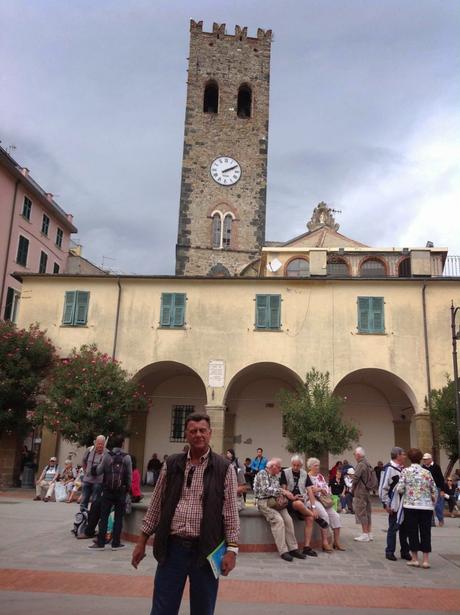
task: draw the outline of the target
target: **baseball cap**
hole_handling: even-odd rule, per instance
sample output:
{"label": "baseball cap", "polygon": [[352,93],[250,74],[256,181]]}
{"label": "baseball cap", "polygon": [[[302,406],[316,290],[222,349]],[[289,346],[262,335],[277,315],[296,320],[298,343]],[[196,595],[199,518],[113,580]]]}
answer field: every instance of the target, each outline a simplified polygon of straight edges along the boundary
{"label": "baseball cap", "polygon": [[425,453],[422,458],[423,460],[427,460],[432,459],[432,455],[428,453]]}
{"label": "baseball cap", "polygon": [[351,475],[355,474],[355,470],[352,468],[350,468],[346,471],[348,472],[346,473]]}
{"label": "baseball cap", "polygon": [[51,456],[53,457],[50,457],[50,461],[55,461],[56,463],[57,459],[55,456]]}

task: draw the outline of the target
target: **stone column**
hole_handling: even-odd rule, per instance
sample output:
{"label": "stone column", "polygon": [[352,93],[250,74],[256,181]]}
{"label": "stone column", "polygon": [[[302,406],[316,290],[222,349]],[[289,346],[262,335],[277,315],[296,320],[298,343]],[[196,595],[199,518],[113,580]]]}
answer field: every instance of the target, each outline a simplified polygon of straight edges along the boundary
{"label": "stone column", "polygon": [[211,445],[213,451],[219,454],[223,452],[225,447],[224,441],[225,421],[225,406],[219,405],[205,405],[204,409],[209,416],[211,421],[212,434]]}
{"label": "stone column", "polygon": [[56,456],[57,452],[58,440],[58,436],[56,432],[51,432],[48,428],[42,428],[40,450],[38,462],[38,474],[40,474],[44,467],[52,456]]}
{"label": "stone column", "polygon": [[402,448],[406,451],[411,447],[410,434],[410,421],[406,420],[393,420],[394,430],[394,445]]}
{"label": "stone column", "polygon": [[433,448],[433,438],[431,422],[430,416],[428,412],[425,411],[418,413],[417,412],[414,416],[417,438],[417,447],[424,452],[431,452]]}

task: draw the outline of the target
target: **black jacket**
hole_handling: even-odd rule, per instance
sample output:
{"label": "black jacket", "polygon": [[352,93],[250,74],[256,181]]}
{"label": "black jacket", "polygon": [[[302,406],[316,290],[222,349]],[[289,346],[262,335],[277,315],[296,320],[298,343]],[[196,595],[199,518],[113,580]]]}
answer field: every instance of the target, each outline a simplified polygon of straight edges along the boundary
{"label": "black jacket", "polygon": [[[204,474],[204,485],[202,501],[203,511],[199,541],[199,562],[204,563],[206,558],[224,539],[223,507],[224,501],[224,489],[226,473],[230,462],[218,455],[210,451],[208,462]],[[178,503],[181,497],[187,457],[187,452],[169,456],[166,462],[167,469],[165,486],[159,523],[155,531],[154,546],[153,550],[155,558],[161,563],[166,559],[168,542],[172,520]]]}
{"label": "black jacket", "polygon": [[440,466],[434,462],[429,466],[423,466],[429,470],[432,476],[437,488],[440,490],[444,490],[445,480]]}

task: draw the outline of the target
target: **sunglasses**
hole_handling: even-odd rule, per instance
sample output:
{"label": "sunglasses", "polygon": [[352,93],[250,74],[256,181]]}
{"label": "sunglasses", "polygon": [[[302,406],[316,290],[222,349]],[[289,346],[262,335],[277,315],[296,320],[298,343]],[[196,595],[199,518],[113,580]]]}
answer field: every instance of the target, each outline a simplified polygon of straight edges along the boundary
{"label": "sunglasses", "polygon": [[189,488],[191,488],[193,477],[195,470],[196,466],[192,465],[187,475],[186,483],[186,487]]}

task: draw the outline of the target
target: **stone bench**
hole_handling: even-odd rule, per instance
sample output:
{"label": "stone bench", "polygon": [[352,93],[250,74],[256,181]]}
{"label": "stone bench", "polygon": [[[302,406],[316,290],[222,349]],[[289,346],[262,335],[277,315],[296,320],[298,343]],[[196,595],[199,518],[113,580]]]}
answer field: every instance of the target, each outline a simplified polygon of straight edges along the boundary
{"label": "stone bench", "polygon": [[[269,525],[259,511],[254,505],[250,505],[240,512],[240,548],[241,552],[268,552],[277,551]],[[142,502],[132,505],[132,512],[124,517],[123,534],[123,539],[127,541],[136,542],[139,535],[143,517],[144,517],[148,504]],[[299,545],[303,545],[304,539],[304,523],[296,519],[294,521],[295,532]],[[321,543],[320,530],[318,525],[314,522],[311,546],[316,548],[321,547]]]}

